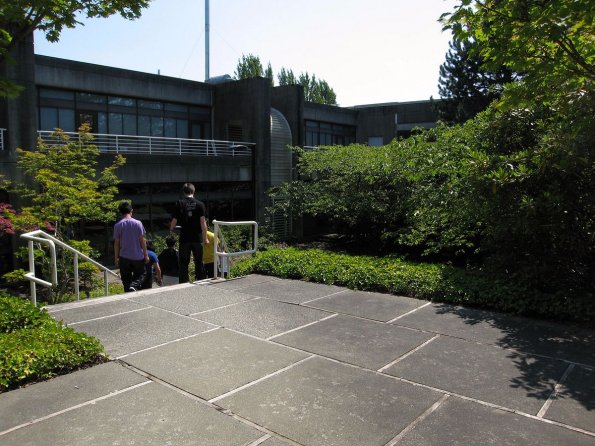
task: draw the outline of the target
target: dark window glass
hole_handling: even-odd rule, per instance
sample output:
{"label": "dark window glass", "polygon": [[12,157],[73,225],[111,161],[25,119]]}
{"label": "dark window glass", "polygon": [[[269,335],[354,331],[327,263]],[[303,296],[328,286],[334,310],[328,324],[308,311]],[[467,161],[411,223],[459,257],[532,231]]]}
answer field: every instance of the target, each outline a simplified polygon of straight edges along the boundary
{"label": "dark window glass", "polygon": [[64,109],[60,108],[58,111],[58,127],[67,132],[76,132],[75,125],[75,115],[74,110],[70,109]]}
{"label": "dark window glass", "polygon": [[136,107],[136,101],[135,99],[122,97],[110,96],[108,102],[111,105],[115,105],[125,107]]}
{"label": "dark window glass", "polygon": [[106,96],[88,93],[85,93],[79,92],[76,97],[77,99],[77,103],[105,104],[107,102],[107,98]]}
{"label": "dark window glass", "polygon": [[58,128],[58,109],[50,107],[40,107],[40,130],[53,130],[54,128]]}
{"label": "dark window glass", "polygon": [[155,110],[162,110],[163,106],[163,104],[162,103],[157,101],[139,100],[138,102],[138,106],[139,108]]}
{"label": "dark window glass", "polygon": [[137,133],[137,122],[136,115],[130,114],[123,114],[123,131],[122,133],[126,135],[136,135]]}
{"label": "dark window glass", "polygon": [[109,133],[112,134],[123,134],[122,115],[123,114],[117,113],[109,113]]}
{"label": "dark window glass", "polygon": [[176,134],[178,138],[188,138],[188,121],[186,120],[182,120],[178,119],[177,121],[176,119]]}
{"label": "dark window glass", "polygon": [[145,136],[151,136],[151,116],[139,115],[138,118],[138,135]]}
{"label": "dark window glass", "polygon": [[176,129],[176,120],[172,118],[167,118],[165,119],[164,120],[164,136],[166,137],[175,138],[177,134]]}
{"label": "dark window glass", "polygon": [[159,117],[151,117],[151,136],[160,137],[164,135],[164,122],[163,118]]}
{"label": "dark window glass", "polygon": [[106,134],[108,133],[107,126],[107,113],[103,112],[99,112],[97,118],[97,132],[100,134]]}

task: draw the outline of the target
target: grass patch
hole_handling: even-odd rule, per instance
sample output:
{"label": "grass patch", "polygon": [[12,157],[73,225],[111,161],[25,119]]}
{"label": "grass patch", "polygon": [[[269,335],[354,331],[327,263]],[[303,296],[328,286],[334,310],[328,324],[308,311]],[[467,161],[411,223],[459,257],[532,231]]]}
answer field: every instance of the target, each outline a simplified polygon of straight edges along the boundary
{"label": "grass patch", "polygon": [[35,307],[29,301],[0,293],[0,393],[28,383],[46,379],[84,367],[105,361],[104,349],[97,339],[75,331],[54,320],[45,311]]}
{"label": "grass patch", "polygon": [[270,248],[236,265],[231,272],[234,277],[254,273],[342,286],[352,289],[396,294],[428,300],[495,310],[516,314],[530,315],[552,319],[562,319],[593,322],[595,318],[595,300],[592,295],[579,297],[539,292],[526,284],[504,277],[489,276],[481,271],[464,269],[442,264],[408,262],[395,256],[383,257],[359,256],[333,253],[316,249],[290,248]]}

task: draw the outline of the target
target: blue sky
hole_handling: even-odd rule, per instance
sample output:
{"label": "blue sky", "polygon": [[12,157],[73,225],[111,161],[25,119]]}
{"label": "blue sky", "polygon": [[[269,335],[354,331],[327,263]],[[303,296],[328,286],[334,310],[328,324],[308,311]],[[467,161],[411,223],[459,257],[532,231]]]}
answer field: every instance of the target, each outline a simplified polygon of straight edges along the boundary
{"label": "blue sky", "polygon": [[[304,0],[298,1],[276,0],[210,0],[210,75],[234,74],[238,59],[245,53],[259,56],[265,67],[269,61],[275,74],[283,67],[292,69],[296,75],[305,71],[327,81],[336,92],[338,103],[343,106],[374,103],[422,100],[437,96],[438,68],[443,63],[451,37],[437,21],[441,14],[452,10],[457,0]],[[83,26],[64,31],[58,43],[48,43],[42,34],[36,33],[36,53],[98,64],[202,81],[205,75],[204,0],[153,0],[139,20],[127,21],[115,16],[105,19],[85,20]]]}

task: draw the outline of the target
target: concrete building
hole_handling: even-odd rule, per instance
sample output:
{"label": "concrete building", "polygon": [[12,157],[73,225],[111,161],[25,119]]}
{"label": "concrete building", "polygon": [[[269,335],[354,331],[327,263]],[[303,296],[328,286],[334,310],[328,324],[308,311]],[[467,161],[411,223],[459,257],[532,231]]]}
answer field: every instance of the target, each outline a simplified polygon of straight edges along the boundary
{"label": "concrete building", "polygon": [[263,219],[265,207],[269,201],[267,190],[272,186],[291,179],[292,173],[292,157],[287,145],[310,146],[359,143],[382,146],[396,137],[408,136],[413,126],[433,127],[436,120],[429,101],[369,105],[347,108],[305,102],[301,86],[271,87],[269,79],[260,78],[236,81],[221,77],[212,83],[198,82],[37,55],[33,51],[33,43],[29,41],[19,46],[12,55],[18,64],[0,66],[0,72],[26,87],[18,98],[0,100],[0,171],[7,178],[19,177],[15,165],[17,147],[33,148],[37,137],[47,138],[55,127],[74,133],[84,121],[90,124],[103,161],[108,162],[115,152],[124,154],[128,163],[117,173],[122,180],[121,195],[132,200],[136,216],[143,220],[148,230],[158,232],[166,228],[172,205],[178,197],[181,184],[190,180],[198,187],[198,198],[206,203],[209,219],[230,220]]}

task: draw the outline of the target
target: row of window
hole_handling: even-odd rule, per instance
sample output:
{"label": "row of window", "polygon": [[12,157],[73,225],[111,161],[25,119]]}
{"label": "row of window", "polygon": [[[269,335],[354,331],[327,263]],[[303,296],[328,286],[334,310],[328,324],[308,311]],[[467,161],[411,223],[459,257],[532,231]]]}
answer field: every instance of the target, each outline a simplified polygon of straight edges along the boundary
{"label": "row of window", "polygon": [[73,133],[82,123],[89,123],[92,133],[133,135],[161,137],[204,139],[211,139],[210,108],[122,97],[40,88],[38,101],[39,105],[39,128],[44,131],[58,128]]}
{"label": "row of window", "polygon": [[305,134],[306,138],[305,143],[306,146],[335,145],[349,145],[356,142],[356,128],[353,126],[327,123],[307,120],[305,123]]}

